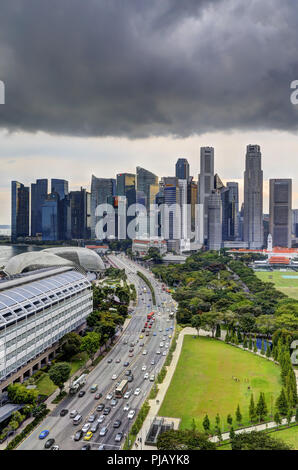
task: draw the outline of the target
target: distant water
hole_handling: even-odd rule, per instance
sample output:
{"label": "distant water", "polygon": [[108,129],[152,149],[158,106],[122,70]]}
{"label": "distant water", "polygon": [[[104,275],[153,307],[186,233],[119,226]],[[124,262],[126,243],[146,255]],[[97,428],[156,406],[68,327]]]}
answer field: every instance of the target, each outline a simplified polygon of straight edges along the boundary
{"label": "distant water", "polygon": [[16,246],[18,245],[2,246],[0,244],[0,267],[6,264],[10,258],[11,258],[16,255],[26,252],[35,251],[39,251],[43,249],[45,247],[33,246]]}

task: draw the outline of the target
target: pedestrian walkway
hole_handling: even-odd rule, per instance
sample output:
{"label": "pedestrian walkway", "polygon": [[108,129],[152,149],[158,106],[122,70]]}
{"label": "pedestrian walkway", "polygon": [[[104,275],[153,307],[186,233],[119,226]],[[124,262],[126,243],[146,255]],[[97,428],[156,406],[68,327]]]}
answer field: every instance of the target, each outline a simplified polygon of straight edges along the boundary
{"label": "pedestrian walkway", "polygon": [[[239,429],[235,431],[235,434],[248,433],[254,431],[263,431],[275,428],[279,427],[278,426],[275,422],[271,421],[266,423],[261,424]],[[229,432],[226,432],[222,434],[222,440],[228,440],[230,437]],[[213,436],[210,440],[212,442],[218,442],[218,438],[217,436]],[[284,418],[281,421],[282,426],[287,424],[287,420],[288,419]],[[295,417],[294,415],[291,419],[291,423],[295,423]]]}

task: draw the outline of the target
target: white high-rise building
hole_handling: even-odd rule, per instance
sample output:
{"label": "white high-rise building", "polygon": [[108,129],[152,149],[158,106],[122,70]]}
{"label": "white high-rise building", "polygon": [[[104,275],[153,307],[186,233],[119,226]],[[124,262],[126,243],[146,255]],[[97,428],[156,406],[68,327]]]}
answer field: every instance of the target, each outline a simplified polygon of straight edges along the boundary
{"label": "white high-rise building", "polygon": [[244,210],[243,231],[244,241],[247,242],[250,249],[257,249],[262,248],[264,242],[263,239],[263,172],[261,168],[261,153],[259,145],[248,145],[246,155],[246,165],[244,175]]}
{"label": "white high-rise building", "polygon": [[204,210],[204,239],[208,239],[208,199],[211,193],[214,188],[214,147],[201,147],[200,152],[200,169],[198,189],[198,203],[203,204]]}

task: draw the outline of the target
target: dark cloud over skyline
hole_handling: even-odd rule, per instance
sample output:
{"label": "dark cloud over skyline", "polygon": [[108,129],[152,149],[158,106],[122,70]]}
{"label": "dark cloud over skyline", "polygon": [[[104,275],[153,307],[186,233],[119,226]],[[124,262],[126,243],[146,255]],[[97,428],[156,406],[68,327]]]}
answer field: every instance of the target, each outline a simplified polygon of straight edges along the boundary
{"label": "dark cloud over skyline", "polygon": [[207,132],[235,129],[244,130],[278,129],[296,131],[298,122],[298,109],[290,103],[290,82],[298,77],[298,4],[289,0],[252,0],[244,2],[233,0],[202,1],[194,0],[18,0],[9,1],[2,0],[0,22],[0,78],[6,84],[6,104],[0,107],[0,128],[33,132],[40,130],[55,134],[98,136],[125,136],[131,138],[165,135],[185,136]]}

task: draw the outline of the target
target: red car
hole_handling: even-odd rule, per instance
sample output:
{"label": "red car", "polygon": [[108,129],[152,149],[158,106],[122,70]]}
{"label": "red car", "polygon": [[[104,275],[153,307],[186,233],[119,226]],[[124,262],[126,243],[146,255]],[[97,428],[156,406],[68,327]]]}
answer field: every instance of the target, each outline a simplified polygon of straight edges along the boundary
{"label": "red car", "polygon": [[149,325],[148,328],[151,328],[151,325]]}

